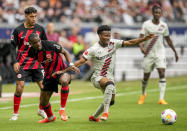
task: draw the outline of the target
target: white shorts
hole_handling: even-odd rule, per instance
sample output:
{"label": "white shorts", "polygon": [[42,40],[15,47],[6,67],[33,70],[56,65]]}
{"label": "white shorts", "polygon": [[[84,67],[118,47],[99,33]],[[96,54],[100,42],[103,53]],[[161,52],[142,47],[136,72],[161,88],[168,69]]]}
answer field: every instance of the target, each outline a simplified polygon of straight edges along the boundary
{"label": "white shorts", "polygon": [[144,57],[143,62],[143,67],[144,73],[149,73],[153,71],[155,67],[156,68],[166,68],[166,58],[152,57]]}
{"label": "white shorts", "polygon": [[[101,88],[100,84],[100,80],[104,77],[103,76],[99,76],[97,77],[93,77],[92,76],[91,81],[95,88],[100,89],[104,94],[104,90],[105,89]],[[113,90],[112,94],[116,94],[116,87],[115,90]],[[113,82],[114,82],[111,78],[110,80]]]}

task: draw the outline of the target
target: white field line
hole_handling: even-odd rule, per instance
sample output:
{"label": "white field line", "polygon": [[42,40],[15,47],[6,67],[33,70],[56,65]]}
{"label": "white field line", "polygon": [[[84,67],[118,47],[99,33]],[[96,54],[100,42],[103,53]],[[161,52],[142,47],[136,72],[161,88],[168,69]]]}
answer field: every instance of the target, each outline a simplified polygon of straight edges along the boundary
{"label": "white field line", "polygon": [[[91,100],[96,99],[103,98],[103,94],[102,96],[85,97],[81,98],[77,98],[68,100],[68,102],[73,102],[80,101]],[[125,96],[129,95],[140,94],[140,91],[131,91],[133,92],[119,93],[115,96]],[[167,88],[167,92],[169,90],[173,91],[171,90],[175,90],[186,89],[187,87],[186,85],[182,85],[184,86],[174,86],[170,88]],[[34,106],[38,105],[38,103],[33,103],[35,104],[29,104],[21,105],[20,108]],[[1,107],[0,109],[3,110],[9,109],[13,108],[13,106],[9,106],[7,107]],[[158,87],[157,89],[152,89],[146,91],[148,92],[155,92],[159,91]],[[60,101],[58,100],[56,101],[52,101],[49,103],[60,103]]]}

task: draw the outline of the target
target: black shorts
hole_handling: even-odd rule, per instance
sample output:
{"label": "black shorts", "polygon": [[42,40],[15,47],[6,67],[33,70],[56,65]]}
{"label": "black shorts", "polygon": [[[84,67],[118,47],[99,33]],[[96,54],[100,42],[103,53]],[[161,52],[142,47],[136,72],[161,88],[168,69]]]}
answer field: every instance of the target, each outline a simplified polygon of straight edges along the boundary
{"label": "black shorts", "polygon": [[18,73],[16,75],[16,80],[23,81],[28,80],[30,77],[33,82],[38,82],[42,80],[43,80],[43,71],[44,73],[43,69],[30,69],[26,70],[20,69]]}
{"label": "black shorts", "polygon": [[[59,75],[55,78],[51,78],[47,79],[46,77],[44,78],[43,83],[44,89],[43,87],[42,91],[49,91],[58,93],[58,84],[60,84],[59,79],[61,76],[62,75],[64,75],[62,74],[60,75]],[[71,77],[69,83],[70,85],[71,82]],[[72,76],[68,73],[70,76],[70,77]]]}

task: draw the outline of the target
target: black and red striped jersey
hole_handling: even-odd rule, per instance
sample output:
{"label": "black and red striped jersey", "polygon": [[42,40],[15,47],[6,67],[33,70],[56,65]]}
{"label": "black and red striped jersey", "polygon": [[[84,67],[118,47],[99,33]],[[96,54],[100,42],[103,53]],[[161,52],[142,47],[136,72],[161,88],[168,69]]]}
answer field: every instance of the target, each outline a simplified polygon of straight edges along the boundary
{"label": "black and red striped jersey", "polygon": [[[29,57],[29,53],[31,49],[31,47],[28,41],[28,36],[32,33],[36,33],[40,36],[41,40],[47,40],[47,39],[44,28],[41,26],[37,24],[35,24],[34,28],[25,28],[24,23],[22,24],[16,28],[14,30],[11,37],[12,53],[13,62],[19,62],[21,68],[25,70],[30,69],[38,69],[43,68],[40,63],[36,60],[35,60],[31,57]],[[16,53],[16,49],[18,46],[18,50]]]}
{"label": "black and red striped jersey", "polygon": [[[48,79],[50,78],[53,73],[60,70],[63,70],[68,67],[67,66],[65,62],[63,60],[60,54],[61,50],[62,52],[62,47],[60,45],[53,41],[49,41],[45,40],[47,41],[42,40],[42,50],[38,51],[40,52],[36,52],[37,54],[38,55],[34,55],[37,60],[43,65],[45,73],[44,76]],[[35,54],[34,52],[33,54]]]}

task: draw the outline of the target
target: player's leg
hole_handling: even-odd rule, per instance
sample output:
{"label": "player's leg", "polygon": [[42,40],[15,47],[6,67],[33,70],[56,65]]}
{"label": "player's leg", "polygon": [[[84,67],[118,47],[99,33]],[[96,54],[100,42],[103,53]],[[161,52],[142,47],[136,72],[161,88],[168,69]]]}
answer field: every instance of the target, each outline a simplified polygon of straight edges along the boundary
{"label": "player's leg", "polygon": [[165,92],[166,88],[166,82],[165,75],[166,63],[166,59],[162,57],[158,57],[156,60],[155,66],[156,66],[159,76],[160,80],[159,82],[160,94],[160,99],[158,103],[159,104],[167,105],[168,104],[164,99]]}
{"label": "player's leg", "polygon": [[[38,86],[39,86],[40,90],[43,89],[43,84],[44,72],[43,68],[42,70],[40,69],[36,69],[34,70],[30,70],[32,74],[31,77],[32,75],[32,79],[35,83],[36,81]],[[39,107],[37,113],[38,115],[44,118],[48,117],[47,116],[42,107],[40,104],[40,101],[39,103]],[[41,92],[40,95],[41,96]],[[41,97],[39,98],[41,99]]]}
{"label": "player's leg", "polygon": [[[114,84],[114,82],[113,82],[107,78],[105,77],[100,80],[100,85],[103,90],[104,88],[104,100],[103,105],[104,103],[104,108],[103,113],[101,117],[101,120],[107,120],[109,113],[109,108],[111,103],[111,99],[112,101],[114,101],[114,98],[116,98],[111,96],[114,96],[116,91]],[[113,98],[113,100],[112,99],[112,98]]]}
{"label": "player's leg", "polygon": [[60,91],[61,99],[61,106],[59,111],[60,117],[61,115],[61,120],[65,120],[64,121],[68,120],[68,117],[65,112],[66,103],[68,98],[69,92],[69,84],[71,80],[71,75],[67,73],[65,73],[61,75],[59,79],[59,83],[60,82],[62,87],[61,88],[61,93]]}
{"label": "player's leg", "polygon": [[139,99],[138,104],[143,104],[147,94],[146,95],[146,90],[148,82],[150,75],[150,73],[144,73],[144,77],[142,81],[142,94]]}
{"label": "player's leg", "polygon": [[165,68],[157,68],[159,75],[160,80],[159,83],[160,92],[160,96],[158,104],[162,104],[167,105],[168,104],[164,99],[166,87],[165,71]]}
{"label": "player's leg", "polygon": [[53,93],[52,91],[41,91],[41,96],[40,103],[42,107],[47,115],[47,118],[45,118],[42,120],[38,121],[38,123],[46,123],[51,122],[56,120],[56,118],[53,114],[50,103],[49,102],[50,99]]}
{"label": "player's leg", "polygon": [[142,93],[138,101],[138,104],[144,104],[145,99],[147,94],[146,95],[146,90],[148,83],[149,78],[152,70],[153,70],[154,66],[154,60],[150,58],[144,58],[143,61],[143,66],[144,74],[142,82]]}
{"label": "player's leg", "polygon": [[14,94],[13,103],[14,101],[14,106],[13,110],[14,108],[14,113],[12,117],[11,116],[10,120],[17,120],[18,118],[18,113],[21,101],[21,96],[23,92],[25,80],[25,75],[28,73],[22,70],[21,70],[17,73],[16,78],[16,89]]}

